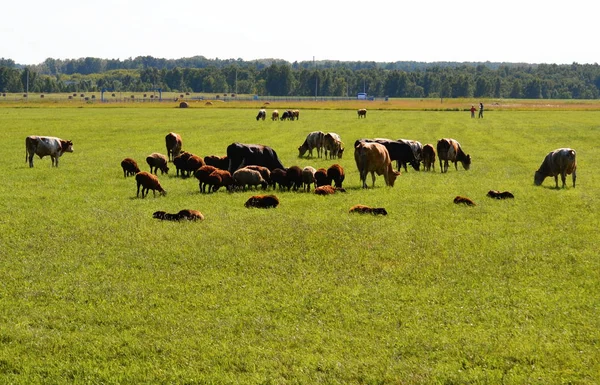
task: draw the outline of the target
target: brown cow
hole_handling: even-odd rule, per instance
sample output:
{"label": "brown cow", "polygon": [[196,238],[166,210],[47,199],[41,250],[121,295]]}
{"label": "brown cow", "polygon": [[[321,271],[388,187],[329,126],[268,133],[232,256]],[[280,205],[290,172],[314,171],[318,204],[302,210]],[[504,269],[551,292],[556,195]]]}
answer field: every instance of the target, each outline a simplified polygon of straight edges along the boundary
{"label": "brown cow", "polygon": [[175,157],[176,157],[180,154],[182,146],[182,142],[181,137],[178,133],[171,132],[165,136],[165,140],[166,144],[167,156],[169,161],[173,161]]}
{"label": "brown cow", "polygon": [[367,110],[363,108],[364,109],[358,109],[357,112],[359,120],[361,118],[366,118],[367,112]]}
{"label": "brown cow", "polygon": [[[444,173],[448,171],[448,161],[454,162],[456,170],[458,170],[457,166],[457,162],[461,162],[465,170],[469,170],[471,163],[471,159],[470,155],[465,154],[462,149],[458,141],[450,138],[443,138],[438,141],[437,146],[437,150],[440,166],[441,172]],[[442,165],[442,160],[444,162]]]}
{"label": "brown cow", "polygon": [[122,168],[124,173],[124,177],[136,175],[140,170],[135,160],[131,158],[126,158],[122,160],[121,165]]}
{"label": "brown cow", "polygon": [[379,143],[358,141],[355,150],[355,161],[358,168],[363,188],[367,188],[366,178],[368,173],[370,172],[372,176],[373,188],[375,181],[375,172],[379,175],[383,175],[387,186],[393,187],[399,172],[394,171],[389,154],[385,146]]}
{"label": "brown cow", "polygon": [[566,184],[566,175],[572,174],[572,178],[573,188],[576,184],[576,151],[570,148],[560,148],[548,153],[539,169],[535,172],[534,181],[535,185],[541,185],[546,177],[555,177],[556,188],[558,188],[558,175],[561,175],[562,187],[565,188]]}
{"label": "brown cow", "polygon": [[425,144],[427,145],[423,146],[422,154],[424,170],[429,172],[432,168],[434,172],[435,170],[435,165],[436,155],[434,147],[430,144]]}

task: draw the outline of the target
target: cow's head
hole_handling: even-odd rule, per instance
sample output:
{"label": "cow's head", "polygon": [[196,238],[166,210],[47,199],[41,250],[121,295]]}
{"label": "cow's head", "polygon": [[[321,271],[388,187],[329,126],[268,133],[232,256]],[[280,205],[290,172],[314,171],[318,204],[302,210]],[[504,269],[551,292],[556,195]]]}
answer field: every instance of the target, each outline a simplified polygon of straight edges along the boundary
{"label": "cow's head", "polygon": [[470,155],[466,155],[465,161],[461,162],[465,170],[469,170],[471,163],[471,157]]}
{"label": "cow's head", "polygon": [[338,152],[338,158],[340,158],[341,160],[344,150],[345,149],[341,146]]}
{"label": "cow's head", "polygon": [[536,186],[540,186],[543,182],[545,178],[545,175],[539,170],[535,172],[534,179],[534,183]]}
{"label": "cow's head", "polygon": [[66,152],[73,152],[73,142],[70,140],[64,141],[66,140],[61,140],[61,150],[63,153]]}
{"label": "cow's head", "polygon": [[390,188],[391,187],[393,187],[396,179],[400,174],[401,173],[396,171],[390,170],[392,171],[388,173],[388,179]]}

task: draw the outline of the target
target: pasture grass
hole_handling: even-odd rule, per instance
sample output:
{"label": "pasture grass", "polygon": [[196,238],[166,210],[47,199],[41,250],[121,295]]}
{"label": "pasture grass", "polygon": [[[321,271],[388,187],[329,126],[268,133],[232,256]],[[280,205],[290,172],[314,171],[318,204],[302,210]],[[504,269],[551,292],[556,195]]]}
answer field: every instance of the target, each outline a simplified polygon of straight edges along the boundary
{"label": "pasture grass", "polygon": [[[600,157],[598,111],[487,111],[484,119],[471,119],[466,112],[376,110],[360,121],[354,112],[341,109],[305,109],[297,122],[254,121],[256,111],[243,108],[139,108],[0,108],[0,123],[6,140],[0,156],[4,177],[0,189],[3,205],[0,215],[0,383],[48,383],[380,384],[551,383],[595,384],[600,381],[600,335],[598,237],[600,181],[593,171]],[[325,197],[299,192],[276,192],[282,204],[275,210],[245,209],[243,204],[252,192],[200,194],[195,180],[158,175],[168,196],[136,199],[134,178],[123,178],[120,160],[131,156],[146,170],[145,156],[154,151],[165,153],[164,136],[172,130],[182,135],[185,149],[199,155],[223,155],[231,141],[272,145],[285,165],[325,167],[337,162],[346,169],[345,193]],[[404,171],[391,189],[378,176],[374,188],[362,190],[351,150],[354,140],[369,137],[406,138],[434,144],[441,137],[454,137],[473,158],[472,169],[429,172]],[[578,158],[577,188],[556,189],[548,178],[540,188],[533,185],[533,174],[548,152],[559,147],[575,147]],[[36,159],[31,170],[24,160],[24,138],[31,134],[57,136],[74,141],[74,152],[63,155],[59,168],[50,168],[50,158]],[[309,132],[317,130],[340,133],[347,150],[342,160],[298,158],[297,148]],[[170,223],[151,219],[155,210],[175,212],[186,207],[203,211],[207,219],[199,223]],[[388,217],[350,215],[347,210],[356,203],[386,207]],[[484,196],[491,189],[512,191],[516,199],[498,202]],[[474,208],[452,204],[455,195],[466,195],[478,203]]]}

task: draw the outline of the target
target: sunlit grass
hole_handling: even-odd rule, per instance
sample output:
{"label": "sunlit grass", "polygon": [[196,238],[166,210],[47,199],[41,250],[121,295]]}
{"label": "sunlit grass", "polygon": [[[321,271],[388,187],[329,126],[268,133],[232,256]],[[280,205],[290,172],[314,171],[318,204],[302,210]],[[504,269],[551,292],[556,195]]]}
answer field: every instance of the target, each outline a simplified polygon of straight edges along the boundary
{"label": "sunlit grass", "polygon": [[[595,174],[594,161],[600,157],[599,112],[489,111],[483,120],[469,118],[469,112],[372,110],[361,120],[349,109],[302,109],[299,122],[257,122],[252,108],[131,108],[0,108],[0,124],[4,131],[3,176],[0,221],[0,383],[219,383],[276,384],[585,383],[598,383],[600,370],[598,219],[600,181]],[[125,157],[134,157],[146,171],[145,156],[154,151],[164,152],[164,136],[171,130],[182,134],[185,149],[200,155],[223,155],[231,141],[272,145],[285,165],[327,167],[337,161],[346,169],[346,193],[325,197],[305,193],[277,192],[282,204],[275,210],[246,209],[243,205],[251,192],[200,194],[195,180],[158,175],[169,195],[136,199],[134,178],[124,178],[119,163]],[[353,141],[365,137],[409,138],[432,144],[441,137],[454,137],[473,158],[471,171],[450,169],[447,174],[418,172],[403,172],[392,189],[379,176],[373,189],[362,190],[352,154]],[[549,150],[567,146],[578,150],[578,187],[556,190],[549,179],[540,187],[533,186],[533,174]],[[24,138],[31,135],[53,135],[73,140],[75,152],[62,156],[59,168],[51,168],[49,158],[35,159],[31,170],[24,159]],[[348,149],[342,160],[298,159],[297,149],[308,132],[317,130],[339,133]],[[155,210],[174,212],[184,208],[199,209],[207,218],[201,223],[170,223],[151,219]],[[388,217],[350,215],[347,210],[356,203],[386,207]],[[485,195],[489,189],[510,190],[516,199],[508,201],[489,200]],[[451,203],[456,194],[471,197],[478,206],[465,208]]]}

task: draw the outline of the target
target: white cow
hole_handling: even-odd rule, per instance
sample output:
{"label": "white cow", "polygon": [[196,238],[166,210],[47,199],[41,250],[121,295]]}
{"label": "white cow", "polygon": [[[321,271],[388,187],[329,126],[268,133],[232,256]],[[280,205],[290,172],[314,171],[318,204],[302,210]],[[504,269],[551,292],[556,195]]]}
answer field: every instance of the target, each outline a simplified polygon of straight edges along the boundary
{"label": "white cow", "polygon": [[29,161],[29,166],[33,168],[33,159],[34,155],[38,155],[41,158],[48,155],[51,157],[52,162],[52,166],[58,167],[59,157],[66,152],[73,152],[73,143],[69,140],[63,140],[57,137],[37,136],[28,136],[26,139],[26,162]]}

